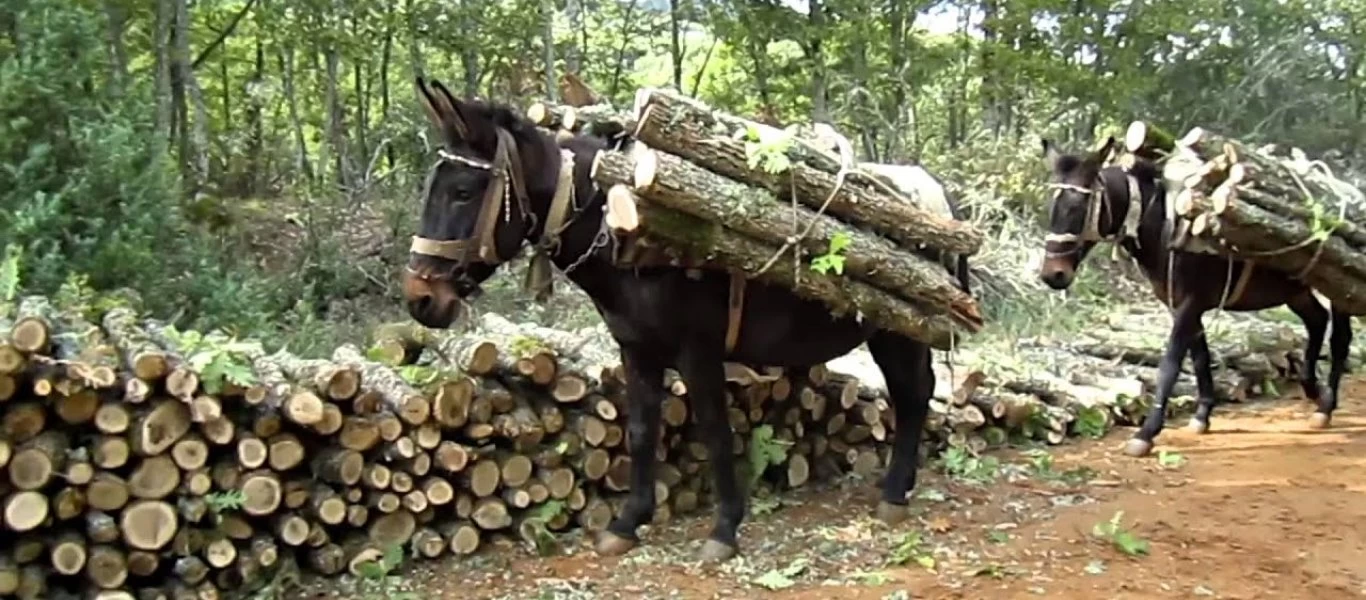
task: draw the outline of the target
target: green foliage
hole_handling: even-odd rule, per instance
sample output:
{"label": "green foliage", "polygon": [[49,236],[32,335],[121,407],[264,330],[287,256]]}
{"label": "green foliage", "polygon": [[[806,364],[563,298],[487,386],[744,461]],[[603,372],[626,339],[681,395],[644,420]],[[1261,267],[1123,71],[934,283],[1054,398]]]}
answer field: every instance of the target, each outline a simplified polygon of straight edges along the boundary
{"label": "green foliage", "polygon": [[772,426],[766,424],[754,427],[751,431],[747,452],[749,471],[748,488],[753,490],[762,477],[766,469],[772,465],[779,465],[786,461],[788,449],[793,443],[775,439]]}
{"label": "green foliage", "polygon": [[980,485],[985,485],[995,480],[999,473],[999,460],[993,456],[978,456],[970,450],[960,446],[949,446],[937,460],[938,466],[946,475],[960,481]]}
{"label": "green foliage", "polygon": [[1107,432],[1108,418],[1103,408],[1089,407],[1082,407],[1077,411],[1076,418],[1072,425],[1074,432],[1083,437],[1098,439],[1104,436]]}
{"label": "green foliage", "polygon": [[419,597],[416,593],[401,591],[397,588],[403,583],[402,578],[390,574],[402,564],[404,558],[403,547],[396,545],[385,549],[379,560],[362,562],[357,567],[359,577],[356,581],[356,590],[364,600],[415,600]]}
{"label": "green foliage", "polygon": [[895,542],[885,562],[886,566],[898,566],[905,565],[913,561],[925,569],[931,570],[935,568],[936,562],[930,550],[926,545],[919,531],[909,531],[902,535]]}
{"label": "green foliage", "polygon": [[195,330],[179,331],[169,325],[164,332],[176,343],[191,369],[199,375],[201,387],[210,394],[219,394],[227,383],[245,387],[256,383],[249,356],[263,351],[259,343],[241,341],[220,331],[205,334]]}
{"label": "green foliage", "polygon": [[804,558],[798,558],[786,567],[770,570],[753,580],[754,584],[769,590],[774,591],[789,588],[796,584],[793,578],[797,577],[809,567],[809,561]]}
{"label": "green foliage", "polygon": [[1098,523],[1093,526],[1092,535],[1107,541],[1116,549],[1129,556],[1146,555],[1149,551],[1149,543],[1145,540],[1122,526],[1123,511],[1117,511],[1110,520]]}
{"label": "green foliage", "polygon": [[824,254],[814,257],[811,261],[811,269],[822,274],[832,271],[842,275],[845,261],[844,252],[851,242],[849,235],[843,232],[837,232],[831,236],[828,251]]}
{"label": "green foliage", "polygon": [[745,140],[745,150],[748,167],[752,169],[761,169],[769,173],[778,174],[785,172],[792,166],[787,153],[794,141],[795,133],[792,127],[782,130],[776,130],[750,126],[736,134]]}
{"label": "green foliage", "polygon": [[0,257],[0,317],[7,317],[11,306],[16,302],[19,292],[21,260],[22,252],[19,247],[8,244],[4,248],[3,257]]}
{"label": "green foliage", "polygon": [[1158,463],[1162,468],[1174,469],[1184,465],[1188,461],[1184,456],[1177,452],[1165,450],[1160,450],[1158,456]]}

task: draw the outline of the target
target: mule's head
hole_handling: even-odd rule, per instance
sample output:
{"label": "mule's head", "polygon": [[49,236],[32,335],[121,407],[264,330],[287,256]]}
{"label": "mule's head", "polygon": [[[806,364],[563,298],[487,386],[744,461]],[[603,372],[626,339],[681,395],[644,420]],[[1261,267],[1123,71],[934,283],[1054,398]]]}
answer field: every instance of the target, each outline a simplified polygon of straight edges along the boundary
{"label": "mule's head", "polygon": [[408,263],[402,276],[402,292],[411,316],[426,327],[443,328],[456,321],[462,313],[463,300],[477,293],[482,282],[494,274],[499,265],[514,258],[535,228],[538,217],[531,199],[542,192],[540,184],[528,181],[527,174],[539,174],[546,166],[542,142],[534,128],[522,122],[508,109],[481,102],[457,100],[439,81],[417,80],[418,99],[431,123],[440,133],[439,156],[426,176],[422,194],[423,206],[417,235],[413,239]]}
{"label": "mule's head", "polygon": [[1040,269],[1040,279],[1051,288],[1061,290],[1070,286],[1082,261],[1097,243],[1116,234],[1122,225],[1106,208],[1101,171],[1115,143],[1112,136],[1099,150],[1087,155],[1065,154],[1049,139],[1042,140],[1044,158],[1051,172],[1050,188],[1054,191],[1049,205],[1049,232],[1045,237],[1045,258]]}

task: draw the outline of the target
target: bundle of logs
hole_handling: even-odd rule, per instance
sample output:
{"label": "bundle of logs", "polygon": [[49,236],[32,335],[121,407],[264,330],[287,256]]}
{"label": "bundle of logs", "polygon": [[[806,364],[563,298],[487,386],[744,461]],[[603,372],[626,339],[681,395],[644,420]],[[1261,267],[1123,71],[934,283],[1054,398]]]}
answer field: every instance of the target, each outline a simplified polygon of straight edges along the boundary
{"label": "bundle of logs", "polygon": [[1254,262],[1257,266],[1280,270],[1304,281],[1334,302],[1339,309],[1357,315],[1366,314],[1366,193],[1339,178],[1321,161],[1310,160],[1299,150],[1267,146],[1258,148],[1198,127],[1178,139],[1147,122],[1133,122],[1126,133],[1125,146],[1136,157],[1163,160],[1163,174],[1175,214],[1181,218],[1177,243],[1183,250],[1223,255]]}
{"label": "bundle of logs", "polygon": [[785,287],[804,297],[826,303],[836,315],[856,315],[942,349],[950,347],[955,332],[979,332],[984,322],[976,301],[959,287],[946,266],[953,268],[956,257],[976,253],[984,234],[951,214],[941,186],[918,167],[857,163],[844,140],[827,128],[823,137],[795,128],[782,130],[722,112],[670,90],[645,88],[638,92],[634,109],[626,112],[604,104],[578,107],[536,103],[527,110],[528,117],[540,126],[561,132],[593,131],[626,143],[596,155],[592,168],[593,180],[608,193],[607,224],[636,261],[662,260],[669,264],[743,272],[746,277]]}
{"label": "bundle of logs", "polygon": [[[629,480],[625,396],[615,349],[593,330],[566,332],[485,316],[474,332],[430,331],[409,323],[380,327],[368,349],[343,344],[328,358],[303,358],[213,333],[181,332],[121,306],[97,314],[30,295],[0,319],[0,509],[5,534],[0,541],[0,597],[199,600],[267,584],[303,569],[320,574],[359,573],[395,546],[414,556],[468,555],[492,544],[521,545],[539,554],[556,552],[561,531],[602,529],[622,507]],[[753,493],[771,493],[847,473],[872,474],[887,463],[894,418],[879,386],[819,365],[787,370],[732,364],[727,366],[730,423],[745,480]],[[981,372],[964,370],[958,379],[941,381],[927,424],[927,454],[950,443],[975,450],[1029,437],[1055,443],[1085,422],[1093,434],[1134,414],[1145,386],[1118,393],[1083,395],[1080,383],[1035,377],[995,382]],[[657,519],[692,511],[708,500],[708,455],[693,425],[686,382],[670,373],[658,452]],[[1112,340],[1097,342],[1099,351],[1128,351]]]}

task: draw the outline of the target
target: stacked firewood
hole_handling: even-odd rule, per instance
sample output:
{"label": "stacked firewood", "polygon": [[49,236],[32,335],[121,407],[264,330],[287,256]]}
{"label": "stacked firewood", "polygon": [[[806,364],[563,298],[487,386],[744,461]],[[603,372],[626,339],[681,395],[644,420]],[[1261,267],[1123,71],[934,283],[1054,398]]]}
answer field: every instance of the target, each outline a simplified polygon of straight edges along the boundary
{"label": "stacked firewood", "polygon": [[946,350],[956,333],[980,331],[984,321],[975,299],[960,289],[949,269],[957,256],[973,255],[980,247],[984,234],[951,214],[942,187],[919,167],[860,163],[834,130],[779,129],[721,112],[699,101],[666,89],[640,89],[633,111],[622,111],[605,104],[577,107],[538,103],[528,108],[528,117],[539,125],[562,133],[589,130],[630,142],[596,154],[592,168],[593,180],[608,192],[607,225],[633,253],[631,260],[733,270],[827,304],[835,315],[855,315]]}
{"label": "stacked firewood", "polygon": [[1178,139],[1149,124],[1134,121],[1126,133],[1125,148],[1135,156],[1163,161],[1163,174],[1175,214],[1180,217],[1177,242],[1186,251],[1218,254],[1251,261],[1261,267],[1279,270],[1305,281],[1351,315],[1366,315],[1366,192],[1339,178],[1323,162],[1309,159],[1301,150],[1271,146],[1256,147],[1198,127]]}
{"label": "stacked firewood", "polygon": [[[299,567],[320,574],[356,573],[396,545],[417,556],[469,555],[492,543],[511,542],[541,553],[555,552],[560,531],[601,529],[621,510],[629,484],[625,391],[615,349],[594,331],[564,332],[485,316],[474,332],[430,331],[407,323],[379,328],[369,349],[344,344],[327,358],[304,358],[214,333],[182,332],[120,306],[97,314],[30,295],[0,321],[0,511],[0,596],[166,599],[203,598],[260,585]],[[750,491],[772,493],[852,471],[870,475],[887,464],[895,420],[884,389],[821,365],[786,370],[733,364],[727,366],[728,419]],[[967,369],[960,378],[942,381],[928,421],[929,449],[955,443],[973,450],[1029,437],[1057,443],[1081,421],[1108,426],[1130,414],[1143,386],[1128,394],[1084,395],[1076,383],[1034,378],[1004,384]],[[662,462],[656,486],[659,520],[695,510],[709,498],[708,455],[689,406],[687,383],[670,372],[662,412],[665,429],[654,457]]]}

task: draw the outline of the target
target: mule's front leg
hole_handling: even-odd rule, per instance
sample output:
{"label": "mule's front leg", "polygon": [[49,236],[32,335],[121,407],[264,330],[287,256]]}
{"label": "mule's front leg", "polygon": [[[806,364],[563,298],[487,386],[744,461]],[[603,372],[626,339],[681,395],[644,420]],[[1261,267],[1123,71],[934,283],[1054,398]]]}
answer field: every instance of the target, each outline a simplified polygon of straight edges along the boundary
{"label": "mule's front leg", "polygon": [[684,351],[678,366],[681,376],[687,383],[690,403],[697,416],[697,424],[707,448],[718,503],[715,523],[699,557],[705,561],[724,561],[738,554],[737,531],[746,514],[746,498],[737,484],[734,463],[733,433],[727,418],[724,384],[724,369],[721,355],[691,346]]}
{"label": "mule's front leg", "polygon": [[621,513],[598,538],[596,549],[599,554],[613,556],[624,554],[639,543],[636,529],[652,520],[656,502],[654,482],[655,478],[656,448],[660,434],[661,406],[664,395],[663,380],[664,362],[658,357],[642,351],[622,347],[622,357],[627,381],[628,423],[627,440],[631,462],[629,495]]}
{"label": "mule's front leg", "polygon": [[877,518],[890,525],[897,524],[909,518],[907,492],[914,488],[919,464],[919,446],[935,382],[929,347],[898,335],[880,332],[868,341],[869,350],[884,376],[894,408],[896,424],[891,460],[883,484],[882,499],[877,508]]}
{"label": "mule's front leg", "polygon": [[1154,403],[1142,426],[1126,444],[1125,453],[1135,457],[1145,456],[1151,451],[1154,439],[1164,427],[1167,403],[1174,387],[1183,361],[1189,348],[1201,330],[1201,316],[1203,311],[1193,300],[1188,298],[1177,309],[1174,314],[1174,321],[1165,352],[1160,362],[1157,388]]}
{"label": "mule's front leg", "polygon": [[1195,337],[1190,348],[1190,353],[1197,384],[1197,391],[1198,395],[1195,414],[1191,418],[1187,428],[1194,433],[1201,434],[1205,433],[1209,430],[1211,413],[1216,403],[1215,392],[1212,371],[1212,356],[1209,349],[1205,332],[1201,330]]}

